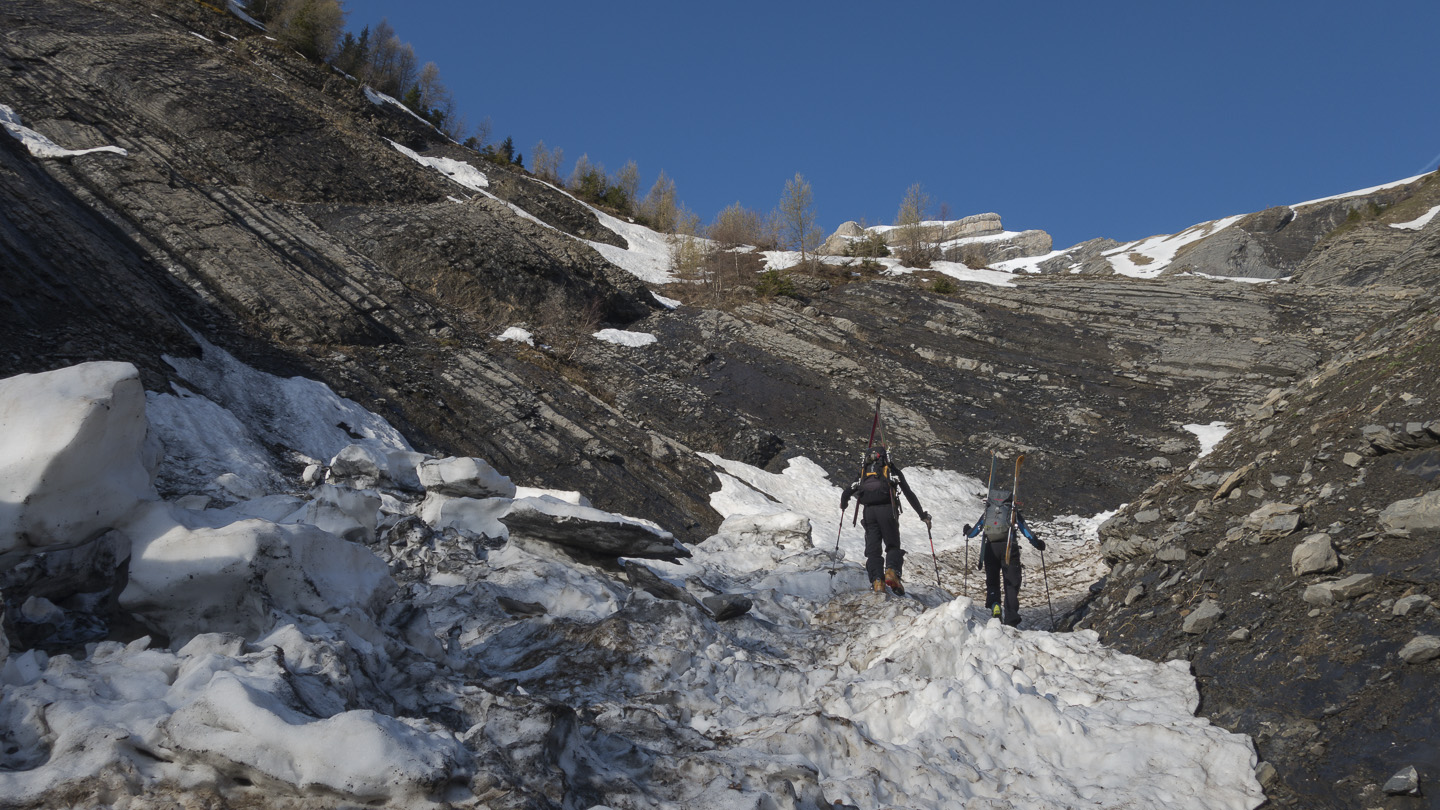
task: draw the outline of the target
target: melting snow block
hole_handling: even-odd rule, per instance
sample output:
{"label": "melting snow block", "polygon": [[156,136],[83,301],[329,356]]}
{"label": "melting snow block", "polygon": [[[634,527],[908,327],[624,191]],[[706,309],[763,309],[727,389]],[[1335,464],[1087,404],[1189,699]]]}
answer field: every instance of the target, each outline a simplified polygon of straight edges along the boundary
{"label": "melting snow block", "polygon": [[502,475],[482,459],[464,457],[426,460],[419,465],[418,473],[420,482],[427,492],[456,497],[475,498],[487,498],[491,497],[512,498],[516,496],[516,488],[509,478]]}
{"label": "melting snow block", "polygon": [[129,582],[120,597],[121,606],[144,617],[171,636],[173,644],[204,632],[229,632],[252,638],[269,629],[272,609],[344,623],[370,616],[395,586],[384,563],[366,548],[307,524],[282,525],[262,520],[242,520],[217,526],[203,523],[204,515],[155,504],[142,510],[122,530],[133,540]]}
{"label": "melting snow block", "polygon": [[23,374],[0,381],[0,516],[0,557],[34,548],[71,546],[91,540],[117,523],[141,501],[157,497],[142,453],[147,431],[145,396],[136,367],[128,363],[96,362],[39,374]]}

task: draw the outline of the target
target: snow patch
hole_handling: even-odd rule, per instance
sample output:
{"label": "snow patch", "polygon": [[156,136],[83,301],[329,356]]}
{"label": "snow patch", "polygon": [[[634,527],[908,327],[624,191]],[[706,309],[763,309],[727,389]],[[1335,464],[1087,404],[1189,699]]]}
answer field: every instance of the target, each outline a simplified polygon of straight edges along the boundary
{"label": "snow patch", "polygon": [[1416,219],[1402,223],[1392,223],[1389,227],[1405,230],[1420,230],[1430,223],[1440,212],[1440,206],[1435,206]]}
{"label": "snow patch", "polygon": [[653,333],[631,332],[619,329],[607,328],[594,333],[593,337],[598,340],[628,347],[644,347],[655,343],[659,340]]}
{"label": "snow patch", "polygon": [[1194,424],[1187,424],[1182,427],[1196,436],[1200,444],[1200,451],[1197,458],[1207,456],[1231,430],[1227,422],[1216,420],[1206,425]]}
{"label": "snow patch", "polygon": [[9,106],[0,103],[0,125],[14,138],[21,141],[33,157],[42,158],[54,158],[69,157],[101,152],[109,152],[128,157],[128,153],[125,149],[115,146],[105,146],[82,149],[67,149],[56,144],[47,137],[34,130],[24,126],[18,114]]}
{"label": "snow patch", "polygon": [[483,192],[489,185],[487,177],[482,171],[463,161],[442,157],[425,157],[396,142],[386,139],[395,149],[420,164],[431,167],[458,184],[475,191]]}

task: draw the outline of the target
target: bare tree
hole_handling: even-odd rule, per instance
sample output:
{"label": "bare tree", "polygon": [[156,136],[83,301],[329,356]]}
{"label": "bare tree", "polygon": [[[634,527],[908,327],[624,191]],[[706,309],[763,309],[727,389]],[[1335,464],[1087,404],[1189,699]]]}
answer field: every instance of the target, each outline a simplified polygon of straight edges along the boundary
{"label": "bare tree", "polygon": [[638,188],[639,180],[638,166],[634,160],[629,160],[616,174],[609,184],[620,190],[624,195],[625,199],[632,207],[639,202]]}
{"label": "bare tree", "polygon": [[532,157],[531,164],[534,172],[539,178],[556,185],[560,185],[559,169],[563,159],[563,149],[557,148],[553,150],[548,149],[542,139],[532,147]]}
{"label": "bare tree", "polygon": [[931,201],[918,182],[908,188],[896,218],[898,255],[903,263],[912,267],[928,267],[930,262],[928,242],[924,222]]}
{"label": "bare tree", "polygon": [[811,186],[798,171],[794,178],[786,183],[784,192],[779,205],[779,218],[783,244],[787,248],[801,252],[801,264],[807,266],[811,263],[811,255],[820,245],[821,234],[818,227]]}
{"label": "bare tree", "polygon": [[639,211],[653,229],[665,233],[675,232],[678,208],[674,181],[662,170],[655,183],[639,206]]}

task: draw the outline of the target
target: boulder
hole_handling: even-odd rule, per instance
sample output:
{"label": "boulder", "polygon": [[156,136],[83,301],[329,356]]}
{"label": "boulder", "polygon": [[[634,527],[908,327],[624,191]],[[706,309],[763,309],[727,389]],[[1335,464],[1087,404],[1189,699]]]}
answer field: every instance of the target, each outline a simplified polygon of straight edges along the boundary
{"label": "boulder", "polygon": [[23,374],[0,381],[0,491],[6,494],[0,501],[0,568],[8,567],[32,549],[68,547],[89,542],[120,522],[139,502],[157,498],[145,454],[146,400],[137,369],[129,363],[95,362],[38,374]]}
{"label": "boulder", "polygon": [[1379,579],[1373,574],[1356,574],[1341,580],[1316,584],[1307,587],[1303,596],[1304,601],[1311,604],[1323,606],[1333,604],[1337,601],[1352,599],[1374,591],[1379,586]]}
{"label": "boulder", "polygon": [[1412,765],[1401,770],[1387,780],[1382,789],[1387,795],[1417,795],[1419,791],[1420,781],[1417,769]]}
{"label": "boulder", "polygon": [[1409,596],[1403,597],[1395,602],[1392,611],[1393,615],[1402,617],[1407,616],[1412,612],[1418,610],[1423,610],[1433,601],[1431,596],[1420,594],[1415,594]]}
{"label": "boulder", "polygon": [[639,521],[588,507],[579,506],[548,497],[515,500],[500,519],[511,535],[550,543],[603,556],[657,559],[670,561],[691,556],[690,551],[675,541],[670,533]]}
{"label": "boulder", "polygon": [[1329,534],[1318,533],[1307,536],[1292,552],[1291,566],[1295,577],[1315,573],[1326,573],[1339,569],[1339,560]]}
{"label": "boulder", "polygon": [[1379,516],[1380,523],[1388,530],[1411,530],[1440,528],[1440,490],[1436,490],[1420,497],[1396,501],[1385,508]]}
{"label": "boulder", "polygon": [[421,463],[418,470],[418,477],[426,492],[455,497],[476,498],[513,498],[516,494],[516,488],[509,478],[502,475],[482,459],[466,457],[452,457],[441,459],[430,459]]}
{"label": "boulder", "polygon": [[1219,604],[1213,600],[1207,599],[1196,609],[1186,616],[1182,624],[1182,631],[1189,634],[1203,634],[1213,627],[1225,615]]}
{"label": "boulder", "polygon": [[1398,654],[1400,659],[1405,663],[1410,664],[1423,663],[1440,657],[1440,637],[1425,635],[1418,635],[1401,648]]}

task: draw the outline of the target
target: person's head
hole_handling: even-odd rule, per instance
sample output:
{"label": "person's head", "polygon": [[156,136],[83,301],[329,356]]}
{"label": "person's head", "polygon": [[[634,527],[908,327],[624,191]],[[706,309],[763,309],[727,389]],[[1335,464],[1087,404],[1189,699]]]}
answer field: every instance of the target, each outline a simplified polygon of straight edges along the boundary
{"label": "person's head", "polygon": [[888,463],[888,456],[886,448],[882,445],[876,445],[871,450],[871,459],[878,464],[884,464]]}

